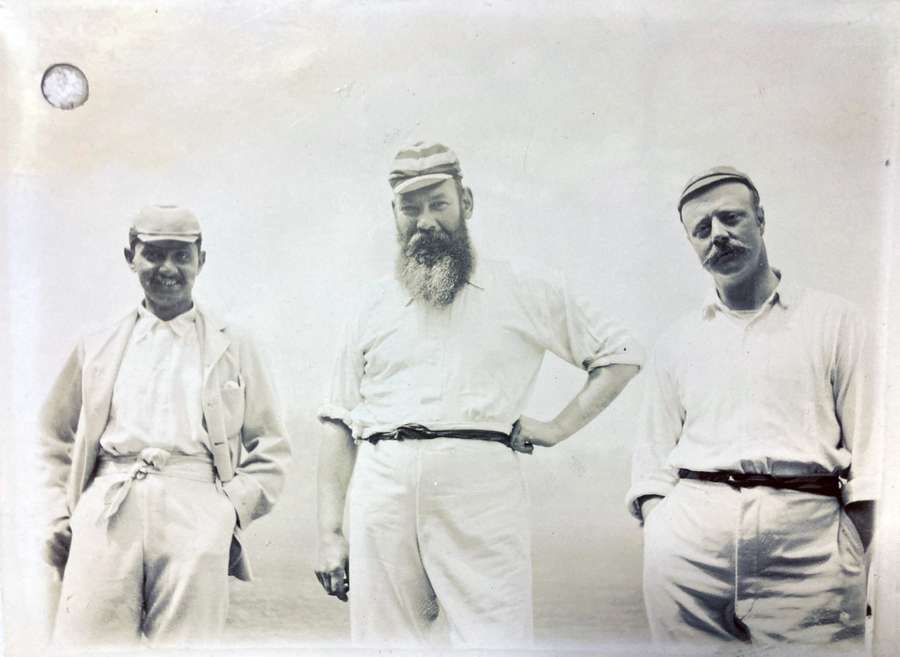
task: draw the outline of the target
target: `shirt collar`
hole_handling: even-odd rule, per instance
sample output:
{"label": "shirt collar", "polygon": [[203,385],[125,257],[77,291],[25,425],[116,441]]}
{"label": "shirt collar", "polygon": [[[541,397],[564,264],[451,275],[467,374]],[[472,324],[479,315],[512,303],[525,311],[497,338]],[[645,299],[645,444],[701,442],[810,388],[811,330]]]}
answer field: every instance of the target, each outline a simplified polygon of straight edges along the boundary
{"label": "shirt collar", "polygon": [[[773,267],[772,270],[778,279],[776,286],[770,295],[761,305],[759,310],[777,304],[784,308],[788,308],[791,303],[796,299],[797,294],[796,287],[789,282],[783,280],[782,271]],[[731,310],[720,300],[716,287],[714,285],[707,295],[702,307],[702,315],[704,319],[711,319],[718,311],[727,312]]]}
{"label": "shirt collar", "polygon": [[134,330],[136,339],[140,340],[152,331],[161,326],[166,326],[170,328],[176,336],[180,338],[185,336],[189,330],[193,329],[197,315],[196,305],[192,306],[190,309],[168,321],[164,321],[148,310],[143,302],[139,304],[137,309],[138,319]]}
{"label": "shirt collar", "polygon": [[469,277],[467,284],[476,288],[481,291],[485,291],[484,279],[478,266],[478,261],[476,259]]}

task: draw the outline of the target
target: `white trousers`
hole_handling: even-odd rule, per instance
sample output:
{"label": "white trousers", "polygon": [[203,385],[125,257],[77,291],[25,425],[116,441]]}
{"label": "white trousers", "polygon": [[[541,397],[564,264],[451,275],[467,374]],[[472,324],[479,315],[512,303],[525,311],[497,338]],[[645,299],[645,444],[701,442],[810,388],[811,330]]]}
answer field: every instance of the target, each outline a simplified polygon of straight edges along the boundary
{"label": "white trousers", "polygon": [[663,499],[649,515],[644,528],[644,597],[654,641],[704,644],[726,641],[769,643],[822,644],[841,641],[844,650],[861,648],[865,627],[866,587],[865,553],[858,533],[836,498],[764,487],[736,489],[722,483],[681,480],[670,495]]}
{"label": "white trousers", "polygon": [[79,500],[71,520],[73,539],[63,579],[53,641],[62,648],[85,646],[126,646],[140,640],[142,634],[155,644],[172,645],[216,640],[220,636],[227,615],[229,550],[236,519],[234,507],[221,489],[211,479],[205,482],[153,473],[131,482],[129,491],[111,518],[104,518],[107,492],[127,476],[116,473],[97,476]]}
{"label": "white trousers", "polygon": [[476,440],[436,439],[362,443],[359,447],[350,490],[349,514],[351,630],[354,644],[369,646],[415,646],[504,647],[529,646],[532,640],[532,586],[528,497],[517,454],[502,444]]}

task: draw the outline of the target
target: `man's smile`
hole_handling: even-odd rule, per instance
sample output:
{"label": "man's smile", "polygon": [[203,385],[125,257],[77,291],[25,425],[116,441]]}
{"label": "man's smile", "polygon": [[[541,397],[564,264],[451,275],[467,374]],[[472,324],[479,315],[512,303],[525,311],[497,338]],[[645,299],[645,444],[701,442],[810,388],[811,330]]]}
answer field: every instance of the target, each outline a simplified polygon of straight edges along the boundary
{"label": "man's smile", "polygon": [[154,284],[159,287],[171,289],[181,286],[181,282],[179,279],[169,278],[160,278],[158,277],[153,279]]}

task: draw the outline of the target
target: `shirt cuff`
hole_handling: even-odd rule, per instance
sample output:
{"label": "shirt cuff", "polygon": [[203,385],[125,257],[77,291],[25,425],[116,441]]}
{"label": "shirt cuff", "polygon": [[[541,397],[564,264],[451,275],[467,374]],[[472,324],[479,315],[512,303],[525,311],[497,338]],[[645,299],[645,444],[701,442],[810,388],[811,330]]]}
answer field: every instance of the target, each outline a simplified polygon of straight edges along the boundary
{"label": "shirt cuff", "polygon": [[350,411],[344,407],[333,403],[326,403],[319,407],[317,411],[317,418],[320,422],[327,420],[338,420],[349,426],[350,420]]}
{"label": "shirt cuff", "polygon": [[880,496],[880,485],[877,477],[867,477],[855,477],[848,481],[843,487],[841,492],[842,496],[842,501],[845,506],[853,502],[878,500]]}
{"label": "shirt cuff", "polygon": [[632,351],[599,355],[593,358],[585,359],[582,363],[584,369],[589,372],[594,369],[615,364],[633,365],[639,367],[643,366],[644,360],[643,354],[639,348]]}
{"label": "shirt cuff", "polygon": [[360,439],[362,436],[363,427],[357,423],[354,423],[351,416],[351,411],[340,405],[331,403],[326,403],[319,407],[317,411],[317,418],[320,422],[333,421],[337,421],[342,423],[349,428],[354,439]]}
{"label": "shirt cuff", "polygon": [[643,521],[639,501],[643,496],[655,496],[666,497],[674,488],[678,480],[677,477],[664,473],[660,473],[649,477],[633,485],[626,496],[626,503],[628,511],[631,515],[642,523]]}

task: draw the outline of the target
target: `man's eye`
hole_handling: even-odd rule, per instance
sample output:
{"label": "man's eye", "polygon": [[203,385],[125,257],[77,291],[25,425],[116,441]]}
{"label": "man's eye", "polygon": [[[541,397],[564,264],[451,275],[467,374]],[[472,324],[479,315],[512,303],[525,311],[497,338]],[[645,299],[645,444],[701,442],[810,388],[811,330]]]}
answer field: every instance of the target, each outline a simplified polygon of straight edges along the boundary
{"label": "man's eye", "polygon": [[709,233],[709,224],[703,224],[696,227],[694,231],[694,236],[701,238],[706,237]]}
{"label": "man's eye", "polygon": [[413,214],[416,212],[416,208],[413,206],[402,206],[401,208],[401,212],[405,214]]}
{"label": "man's eye", "polygon": [[179,252],[176,254],[176,258],[180,263],[185,263],[190,261],[190,254],[187,252]]}
{"label": "man's eye", "polygon": [[436,210],[441,210],[445,209],[448,205],[448,203],[444,201],[433,203],[431,205],[431,209]]}

